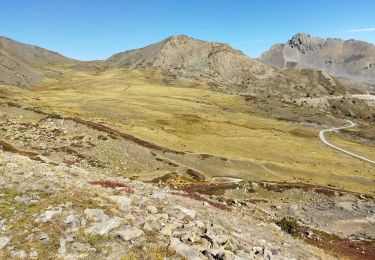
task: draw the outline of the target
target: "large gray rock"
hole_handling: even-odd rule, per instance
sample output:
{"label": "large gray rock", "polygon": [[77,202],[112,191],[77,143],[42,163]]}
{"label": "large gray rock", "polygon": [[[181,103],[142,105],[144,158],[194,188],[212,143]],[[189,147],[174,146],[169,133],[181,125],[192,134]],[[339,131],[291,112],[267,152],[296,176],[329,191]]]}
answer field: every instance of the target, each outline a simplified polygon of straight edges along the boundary
{"label": "large gray rock", "polygon": [[4,236],[5,237],[0,237],[0,250],[6,246],[11,240],[11,239],[10,237],[6,237]]}
{"label": "large gray rock", "polygon": [[193,247],[192,247],[181,242],[179,239],[175,238],[171,238],[171,242],[170,243],[169,248],[174,251],[178,254],[187,259],[192,260],[198,260],[202,259],[202,255],[203,256],[197,248]]}
{"label": "large gray rock", "polygon": [[19,250],[15,251],[11,251],[11,256],[15,259],[27,259],[27,255],[25,251],[23,250]]}
{"label": "large gray rock", "polygon": [[77,216],[73,215],[69,215],[69,217],[68,215],[64,221],[69,227],[77,227],[81,225],[81,221],[80,220]]}
{"label": "large gray rock", "polygon": [[132,202],[131,199],[125,196],[110,196],[109,199],[116,203],[120,209],[124,211],[128,211],[130,209],[131,203]]}
{"label": "large gray rock", "polygon": [[62,214],[62,209],[60,208],[57,210],[48,210],[42,214],[34,221],[39,222],[45,223],[50,221],[54,218]]}
{"label": "large gray rock", "polygon": [[102,209],[85,209],[84,212],[85,216],[90,220],[97,221],[104,221],[109,219],[109,218],[104,212]]}
{"label": "large gray rock", "polygon": [[181,206],[177,206],[174,208],[178,209],[187,216],[189,216],[191,218],[195,218],[196,216],[196,211],[194,210],[188,209]]}
{"label": "large gray rock", "polygon": [[117,216],[113,217],[101,222],[93,224],[92,226],[84,230],[85,235],[106,235],[111,231],[119,227],[124,223],[124,219],[119,217],[115,217]]}
{"label": "large gray rock", "polygon": [[127,241],[134,239],[143,235],[144,233],[143,231],[135,227],[130,226],[126,226],[121,229],[115,232],[114,231],[114,235],[117,237],[120,237],[122,240]]}

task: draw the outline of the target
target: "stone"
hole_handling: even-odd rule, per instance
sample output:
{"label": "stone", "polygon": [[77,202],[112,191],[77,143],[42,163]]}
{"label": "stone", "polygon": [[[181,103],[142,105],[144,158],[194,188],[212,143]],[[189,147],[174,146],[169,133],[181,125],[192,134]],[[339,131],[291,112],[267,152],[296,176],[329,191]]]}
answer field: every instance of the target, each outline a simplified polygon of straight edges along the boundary
{"label": "stone", "polygon": [[6,219],[5,218],[3,219],[2,220],[0,216],[1,221],[0,219],[0,231],[5,231],[6,229],[6,224],[5,226]]}
{"label": "stone", "polygon": [[210,259],[226,260],[227,259],[234,259],[234,254],[230,251],[222,249],[207,249],[202,252],[202,253]]}
{"label": "stone", "polygon": [[186,233],[181,236],[181,241],[183,242],[194,243],[200,241],[200,236],[199,236],[194,232],[188,232],[190,233]]}
{"label": "stone", "polygon": [[38,252],[35,250],[34,250],[30,252],[29,255],[30,258],[37,258],[38,256]]}
{"label": "stone", "polygon": [[88,219],[96,221],[105,221],[109,219],[109,218],[104,212],[102,209],[88,209],[90,208],[86,209],[85,208],[84,213],[85,215]]}
{"label": "stone", "polygon": [[147,211],[152,214],[157,214],[158,212],[157,208],[154,206],[150,205],[146,207]]}
{"label": "stone", "polygon": [[11,240],[11,238],[9,237],[7,237],[3,236],[5,237],[0,237],[0,250],[4,248]]}
{"label": "stone", "polygon": [[120,237],[122,240],[127,241],[131,240],[138,237],[142,236],[144,233],[143,231],[135,227],[129,226],[127,226],[119,230],[114,233],[115,237]]}
{"label": "stone", "polygon": [[156,214],[156,216],[158,219],[162,219],[167,220],[169,217],[170,216],[166,213],[162,213],[160,214]]}
{"label": "stone", "polygon": [[175,238],[171,238],[171,241],[169,247],[172,251],[173,250],[178,254],[187,259],[192,260],[198,260],[202,259],[202,256],[199,250],[198,249],[187,245],[181,242],[180,241],[179,239]]}
{"label": "stone", "polygon": [[306,233],[307,237],[311,239],[313,234],[314,233],[310,230],[307,230]]}
{"label": "stone", "polygon": [[46,233],[41,233],[39,237],[40,240],[48,241],[50,238],[50,236]]}
{"label": "stone", "polygon": [[168,224],[164,227],[161,229],[160,233],[166,236],[171,236],[173,232],[178,226],[176,223],[172,223]]}
{"label": "stone", "polygon": [[71,249],[74,251],[79,252],[81,253],[90,251],[91,252],[96,252],[96,249],[89,244],[88,243],[74,242],[73,242],[71,246]]}
{"label": "stone", "polygon": [[353,203],[348,201],[349,202],[337,202],[335,205],[337,208],[348,211],[354,211],[353,207]]}
{"label": "stone", "polygon": [[73,215],[69,215],[69,217],[68,215],[64,221],[66,225],[67,224],[70,227],[76,227],[80,226],[81,223],[79,218],[77,216]]}
{"label": "stone", "polygon": [[257,183],[253,182],[251,182],[251,185],[252,189],[256,190],[257,188],[258,190],[259,185]]}
{"label": "stone", "polygon": [[67,243],[66,239],[60,239],[60,246],[58,250],[59,255],[64,256],[66,253],[66,241]]}
{"label": "stone", "polygon": [[131,199],[125,196],[111,196],[108,198],[119,205],[120,210],[126,211],[130,209],[131,203],[132,202]]}
{"label": "stone", "polygon": [[178,209],[186,215],[192,218],[195,218],[196,216],[196,212],[195,210],[191,210],[183,207],[181,206],[177,206],[174,208]]}
{"label": "stone", "polygon": [[39,216],[35,221],[38,222],[45,223],[50,221],[54,218],[62,214],[62,209],[57,209],[59,210],[48,210]]}
{"label": "stone", "polygon": [[256,255],[260,254],[258,255],[263,255],[264,253],[264,248],[263,247],[255,246],[257,247],[253,247],[252,250]]}
{"label": "stone", "polygon": [[88,228],[84,230],[85,235],[106,235],[112,230],[117,228],[123,224],[124,220],[123,218],[118,217],[114,216],[116,217],[113,217],[104,221],[97,223]]}
{"label": "stone", "polygon": [[271,205],[271,209],[273,209],[280,210],[281,208],[281,206],[279,205]]}
{"label": "stone", "polygon": [[17,251],[11,251],[11,255],[13,258],[20,259],[27,259],[27,255],[25,251],[23,250],[19,250]]}
{"label": "stone", "polygon": [[294,212],[298,210],[298,205],[290,205],[288,208],[289,211]]}
{"label": "stone", "polygon": [[152,197],[161,201],[165,200],[166,198],[166,194],[164,192],[160,191],[155,191],[152,196]]}

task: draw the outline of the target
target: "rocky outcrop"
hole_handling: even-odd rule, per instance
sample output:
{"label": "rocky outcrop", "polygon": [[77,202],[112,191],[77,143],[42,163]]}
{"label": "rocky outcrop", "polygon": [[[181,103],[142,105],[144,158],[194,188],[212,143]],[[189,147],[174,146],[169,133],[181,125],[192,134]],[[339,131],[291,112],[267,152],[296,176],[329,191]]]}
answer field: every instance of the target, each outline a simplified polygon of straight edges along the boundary
{"label": "rocky outcrop", "polygon": [[296,69],[304,68],[317,70],[321,70],[335,77],[343,78],[352,84],[354,83],[366,86],[375,86],[375,45],[363,41],[334,39],[330,38],[326,39],[316,37],[303,33],[299,33],[294,36],[285,44],[276,44],[268,51],[262,54],[259,59],[264,64],[280,69],[287,69],[292,68]]}
{"label": "rocky outcrop", "polygon": [[279,85],[286,84],[286,77],[276,70],[262,64],[239,51],[232,48],[226,44],[199,40],[183,35],[170,37],[160,42],[145,47],[116,54],[104,62],[111,67],[120,67],[129,69],[142,68],[151,68],[159,70],[168,75],[172,75],[179,78],[204,82],[220,87],[231,86],[232,90],[236,92],[258,88],[266,88],[270,83],[278,81]]}

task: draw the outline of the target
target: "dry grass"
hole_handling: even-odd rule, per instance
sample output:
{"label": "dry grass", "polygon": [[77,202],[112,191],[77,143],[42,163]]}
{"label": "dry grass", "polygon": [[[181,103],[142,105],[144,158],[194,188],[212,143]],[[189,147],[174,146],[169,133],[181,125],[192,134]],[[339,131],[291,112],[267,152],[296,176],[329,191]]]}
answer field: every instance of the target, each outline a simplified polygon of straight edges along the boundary
{"label": "dry grass", "polygon": [[163,85],[163,76],[157,73],[148,71],[130,71],[115,69],[99,73],[76,71],[68,67],[55,68],[64,73],[62,78],[48,78],[35,87],[32,92],[6,87],[5,92],[13,98],[28,105],[53,112],[94,122],[98,122],[158,146],[180,151],[211,155],[204,160],[195,160],[190,154],[173,157],[175,161],[195,169],[209,177],[220,175],[235,176],[245,178],[278,181],[298,181],[326,185],[330,184],[348,190],[374,193],[373,174],[373,166],[327,148],[319,140],[317,130],[301,126],[296,127],[290,123],[263,117],[254,108],[250,108],[244,98],[211,91],[204,87],[196,88],[187,88]]}

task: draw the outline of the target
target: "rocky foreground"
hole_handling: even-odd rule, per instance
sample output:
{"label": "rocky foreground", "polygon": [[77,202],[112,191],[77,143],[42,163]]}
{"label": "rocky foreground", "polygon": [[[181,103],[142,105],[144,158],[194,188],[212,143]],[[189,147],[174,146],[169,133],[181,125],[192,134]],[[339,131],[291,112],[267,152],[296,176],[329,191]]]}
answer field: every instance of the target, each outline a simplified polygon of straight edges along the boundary
{"label": "rocky foreground", "polygon": [[63,165],[53,165],[33,160],[25,156],[3,152],[0,156],[1,174],[1,229],[0,246],[1,258],[42,259],[59,257],[69,259],[86,258],[90,259],[94,256],[101,258],[116,259],[137,257],[143,259],[159,259],[165,257],[172,259],[186,258],[193,259],[324,259],[330,258],[323,251],[305,244],[282,231],[276,224],[258,218],[251,207],[234,207],[231,211],[219,209],[211,206],[206,202],[197,201],[183,196],[177,191],[123,178],[111,178],[111,181],[102,181],[110,177],[86,171],[85,169]]}

